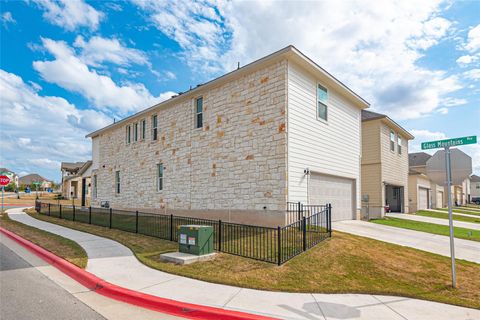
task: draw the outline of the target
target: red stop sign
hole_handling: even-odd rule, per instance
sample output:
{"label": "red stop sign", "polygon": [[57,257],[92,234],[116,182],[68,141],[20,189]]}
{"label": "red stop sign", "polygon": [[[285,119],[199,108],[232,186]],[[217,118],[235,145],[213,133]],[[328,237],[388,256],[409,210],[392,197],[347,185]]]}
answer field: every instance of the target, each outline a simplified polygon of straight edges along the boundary
{"label": "red stop sign", "polygon": [[0,177],[0,186],[5,186],[9,184],[10,182],[10,178],[8,176],[2,175]]}

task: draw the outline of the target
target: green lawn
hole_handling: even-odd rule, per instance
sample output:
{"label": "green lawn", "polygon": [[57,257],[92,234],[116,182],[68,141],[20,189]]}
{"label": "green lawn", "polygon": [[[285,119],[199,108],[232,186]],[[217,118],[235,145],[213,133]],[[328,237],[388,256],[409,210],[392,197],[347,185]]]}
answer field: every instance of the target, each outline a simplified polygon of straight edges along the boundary
{"label": "green lawn", "polygon": [[[448,219],[448,212],[445,213],[421,210],[416,212],[416,215],[429,217],[436,218]],[[470,217],[459,215],[453,214],[453,220],[459,221],[476,223],[480,223],[480,216],[478,217]]]}
{"label": "green lawn", "polygon": [[76,265],[81,268],[85,268],[88,260],[86,252],[80,245],[73,241],[51,233],[32,227],[23,224],[10,219],[7,214],[2,214],[0,217],[0,226],[34,243]]}
{"label": "green lawn", "polygon": [[[374,223],[396,227],[425,232],[441,235],[449,236],[449,226],[435,224],[410,220],[396,218],[386,217],[384,219],[380,219],[370,220]],[[454,234],[456,238],[466,239],[467,240],[480,241],[480,231],[457,227],[454,227]]]}
{"label": "green lawn", "polygon": [[176,243],[152,237],[41,215],[28,211],[32,217],[115,240],[130,248],[141,262],[150,267],[167,272],[205,281],[263,290],[292,292],[325,293],[364,293],[403,296],[459,305],[472,308],[480,308],[480,277],[471,276],[480,273],[480,264],[457,260],[457,275],[458,287],[453,290],[450,285],[450,258],[392,244],[334,231],[333,237],[323,242],[306,252],[299,255],[280,267],[273,264],[221,253],[212,261],[187,265],[177,265],[163,262],[159,259],[160,253],[178,249]]}
{"label": "green lawn", "polygon": [[[470,211],[463,209],[454,208],[453,207],[452,212],[457,213],[461,213],[465,214],[474,215],[480,216],[480,212],[471,210]],[[436,209],[436,210],[447,211],[448,213],[448,208],[444,208],[440,209]]]}

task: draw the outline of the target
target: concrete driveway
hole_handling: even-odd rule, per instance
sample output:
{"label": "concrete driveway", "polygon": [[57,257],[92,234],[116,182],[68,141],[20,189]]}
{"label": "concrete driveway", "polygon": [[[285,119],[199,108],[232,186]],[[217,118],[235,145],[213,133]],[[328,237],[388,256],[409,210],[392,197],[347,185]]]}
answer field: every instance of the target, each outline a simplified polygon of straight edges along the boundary
{"label": "concrete driveway", "polygon": [[[422,232],[399,228],[388,226],[357,220],[347,220],[345,221],[332,222],[332,226],[334,230],[374,239],[390,243],[401,245],[433,253],[449,257],[450,255],[449,237]],[[459,239],[455,239],[455,250],[456,258],[478,263],[480,263],[480,242]]]}

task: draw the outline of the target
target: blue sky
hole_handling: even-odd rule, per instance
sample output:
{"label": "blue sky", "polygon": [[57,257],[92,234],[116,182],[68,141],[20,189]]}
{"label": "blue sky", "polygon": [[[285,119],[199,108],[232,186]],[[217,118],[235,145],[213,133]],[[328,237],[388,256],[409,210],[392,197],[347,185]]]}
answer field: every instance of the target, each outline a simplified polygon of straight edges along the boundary
{"label": "blue sky", "polygon": [[[91,158],[90,141],[84,138],[85,134],[170,97],[174,94],[235,69],[238,62],[244,65],[291,43],[371,103],[372,110],[387,114],[416,136],[409,149],[418,151],[420,142],[440,138],[480,134],[480,1],[424,1],[380,2],[328,1],[319,2],[221,1],[177,2],[138,0],[116,2],[100,1],[47,1],[1,1],[0,99],[1,115],[0,166],[10,168],[21,175],[36,172],[48,178],[60,181],[60,161],[82,161]],[[473,157],[476,174],[480,174],[480,144],[462,148]]]}

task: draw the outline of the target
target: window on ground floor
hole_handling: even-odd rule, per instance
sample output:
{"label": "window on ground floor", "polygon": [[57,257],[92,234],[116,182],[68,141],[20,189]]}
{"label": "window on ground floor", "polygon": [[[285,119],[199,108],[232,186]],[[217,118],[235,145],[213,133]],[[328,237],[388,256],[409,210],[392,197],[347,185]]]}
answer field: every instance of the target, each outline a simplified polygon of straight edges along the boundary
{"label": "window on ground floor", "polygon": [[97,198],[97,175],[94,175],[93,178],[93,198]]}
{"label": "window on ground floor", "polygon": [[157,191],[159,191],[163,190],[163,183],[164,167],[162,163],[161,163],[157,165]]}
{"label": "window on ground floor", "polygon": [[115,188],[116,194],[120,194],[120,171],[116,171],[115,174]]}

